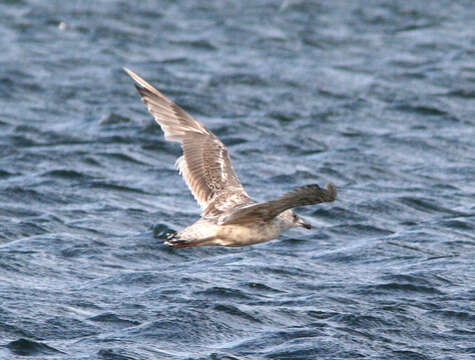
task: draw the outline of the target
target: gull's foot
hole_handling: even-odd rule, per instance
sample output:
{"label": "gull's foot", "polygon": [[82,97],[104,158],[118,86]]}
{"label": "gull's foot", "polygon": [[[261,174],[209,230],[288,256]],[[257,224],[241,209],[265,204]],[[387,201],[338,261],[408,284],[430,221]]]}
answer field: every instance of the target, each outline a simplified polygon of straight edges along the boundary
{"label": "gull's foot", "polygon": [[193,241],[178,239],[176,236],[178,235],[175,233],[169,233],[168,235],[167,233],[167,238],[164,243],[172,247],[177,248],[183,248],[196,246],[197,245],[193,243]]}

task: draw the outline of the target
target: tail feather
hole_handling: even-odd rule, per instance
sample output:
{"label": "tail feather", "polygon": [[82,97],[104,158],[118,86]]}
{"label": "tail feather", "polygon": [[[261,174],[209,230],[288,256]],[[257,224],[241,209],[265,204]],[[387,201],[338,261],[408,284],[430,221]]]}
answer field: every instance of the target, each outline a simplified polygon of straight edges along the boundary
{"label": "tail feather", "polygon": [[213,238],[213,237],[201,239],[182,239],[180,238],[178,233],[173,233],[168,236],[164,243],[169,246],[176,248],[184,248],[200,246],[205,245],[215,238]]}

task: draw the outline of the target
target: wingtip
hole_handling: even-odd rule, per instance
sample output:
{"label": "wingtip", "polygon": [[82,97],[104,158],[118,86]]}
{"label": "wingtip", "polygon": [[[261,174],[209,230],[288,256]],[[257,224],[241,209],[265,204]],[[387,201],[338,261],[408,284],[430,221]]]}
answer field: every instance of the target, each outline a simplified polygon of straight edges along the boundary
{"label": "wingtip", "polygon": [[143,80],[140,77],[131,70],[125,66],[121,68],[135,81],[135,82],[140,84],[141,81],[139,80]]}
{"label": "wingtip", "polygon": [[154,94],[168,101],[168,99],[156,89],[146,81],[138,75],[131,70],[126,67],[123,67],[123,69],[134,81],[137,89],[141,94],[141,89],[145,89]]}
{"label": "wingtip", "polygon": [[336,200],[337,192],[336,188],[332,183],[328,183],[326,188],[328,195],[328,201],[331,202]]}

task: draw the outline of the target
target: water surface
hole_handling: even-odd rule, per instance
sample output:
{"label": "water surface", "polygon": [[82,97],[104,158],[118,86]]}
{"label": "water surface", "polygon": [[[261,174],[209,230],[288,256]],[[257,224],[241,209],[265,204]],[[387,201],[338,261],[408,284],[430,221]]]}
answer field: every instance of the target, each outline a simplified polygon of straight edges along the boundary
{"label": "water surface", "polygon": [[[0,349],[0,358],[79,359],[469,359],[474,357],[475,133],[475,8],[472,1],[361,1],[319,2],[291,0],[277,1],[70,1],[0,0]],[[249,194],[259,200],[270,199],[301,184],[333,182],[340,191],[337,202],[298,210],[316,229],[290,231],[272,242],[240,249],[212,248],[172,249],[162,244],[164,234],[196,221],[200,210],[173,166],[181,152],[178,145],[165,142],[162,132],[152,121],[122,66],[133,69],[204,123],[227,144],[237,171]]]}

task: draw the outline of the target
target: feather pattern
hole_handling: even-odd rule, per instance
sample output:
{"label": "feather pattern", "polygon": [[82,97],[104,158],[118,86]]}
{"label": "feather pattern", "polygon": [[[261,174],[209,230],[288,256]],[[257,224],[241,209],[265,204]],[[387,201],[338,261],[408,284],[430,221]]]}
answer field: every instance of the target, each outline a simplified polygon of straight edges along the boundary
{"label": "feather pattern", "polygon": [[336,198],[336,188],[330,183],[325,190],[316,184],[296,188],[282,195],[276,199],[267,202],[257,203],[237,208],[228,215],[222,216],[217,223],[221,225],[238,224],[244,224],[259,221],[266,222],[274,218],[286,210],[300,206],[311,205],[324,202],[333,202]]}
{"label": "feather pattern", "polygon": [[[221,202],[216,199],[227,200],[219,195],[223,190],[236,192],[242,199],[249,198],[241,184],[232,164],[226,147],[214,134],[198,121],[139,76],[127,68],[123,68],[133,79],[141,98],[156,121],[161,126],[166,140],[180,142],[184,153],[177,161],[177,165],[181,174],[201,208],[208,214],[217,214],[227,209],[226,201]],[[211,201],[215,206],[210,208]]]}

